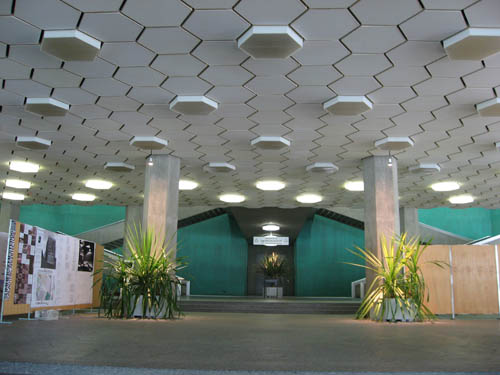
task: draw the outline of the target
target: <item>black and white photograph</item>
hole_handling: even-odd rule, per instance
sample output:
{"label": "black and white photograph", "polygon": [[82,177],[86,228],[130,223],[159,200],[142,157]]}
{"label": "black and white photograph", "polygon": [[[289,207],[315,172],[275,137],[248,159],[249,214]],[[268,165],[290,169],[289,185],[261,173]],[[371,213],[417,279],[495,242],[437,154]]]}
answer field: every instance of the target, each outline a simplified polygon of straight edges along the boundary
{"label": "black and white photograph", "polygon": [[80,244],[78,262],[78,271],[83,272],[93,272],[94,268],[94,261],[95,243],[87,241],[80,240]]}
{"label": "black and white photograph", "polygon": [[[41,266],[39,267],[46,269],[56,269],[56,239],[52,236],[48,236],[45,248],[42,248],[41,259]],[[39,240],[41,240],[40,237]]]}

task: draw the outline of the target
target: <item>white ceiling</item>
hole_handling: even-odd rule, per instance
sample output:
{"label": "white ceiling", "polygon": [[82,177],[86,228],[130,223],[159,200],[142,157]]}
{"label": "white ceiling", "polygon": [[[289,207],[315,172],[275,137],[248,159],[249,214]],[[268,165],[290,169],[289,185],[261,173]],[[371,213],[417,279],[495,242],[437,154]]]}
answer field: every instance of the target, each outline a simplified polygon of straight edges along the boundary
{"label": "white ceiling", "polygon": [[[344,191],[344,181],[362,177],[361,158],[386,153],[374,149],[374,142],[387,136],[411,136],[416,146],[398,154],[401,204],[419,207],[447,206],[448,193],[433,193],[427,185],[448,178],[462,183],[461,191],[478,197],[474,205],[500,208],[500,155],[493,144],[500,139],[500,118],[480,118],[473,105],[500,94],[500,54],[478,61],[448,61],[440,41],[468,27],[500,27],[500,0],[149,0],[1,0],[0,5],[0,106],[0,179],[13,176],[33,181],[26,203],[70,204],[72,192],[85,191],[84,180],[97,176],[116,183],[110,191],[96,193],[100,204],[137,204],[141,203],[146,153],[128,145],[132,136],[156,136],[169,140],[167,153],[181,158],[182,176],[200,182],[198,190],[181,193],[181,206],[222,206],[216,197],[223,192],[239,192],[247,196],[246,207],[276,206],[297,207],[294,197],[303,192],[318,192],[325,198],[318,206],[362,206],[363,194]],[[305,39],[303,48],[286,60],[253,60],[236,47],[236,39],[252,25],[289,25]],[[78,29],[104,42],[98,58],[92,62],[63,62],[40,51],[39,44],[42,30]],[[337,95],[367,95],[374,103],[373,110],[354,117],[336,117],[323,110],[322,103]],[[219,110],[208,116],[183,116],[169,111],[168,104],[177,94],[204,95],[220,103]],[[50,96],[72,105],[65,118],[40,118],[23,110],[24,97]],[[249,145],[256,136],[282,136],[292,141],[290,149],[263,152]],[[53,146],[48,151],[28,151],[15,147],[14,138],[33,135],[53,140]],[[23,159],[40,163],[43,168],[35,176],[8,172],[8,160]],[[256,179],[277,176],[288,184],[281,192],[262,192],[253,187]],[[306,174],[305,167],[315,162],[334,162],[341,170],[331,175]],[[439,163],[442,172],[423,177],[408,174],[407,168],[420,163]],[[229,162],[238,168],[228,175],[215,175],[202,171],[208,162]],[[124,175],[103,170],[105,162],[125,162],[136,166],[135,171]]]}

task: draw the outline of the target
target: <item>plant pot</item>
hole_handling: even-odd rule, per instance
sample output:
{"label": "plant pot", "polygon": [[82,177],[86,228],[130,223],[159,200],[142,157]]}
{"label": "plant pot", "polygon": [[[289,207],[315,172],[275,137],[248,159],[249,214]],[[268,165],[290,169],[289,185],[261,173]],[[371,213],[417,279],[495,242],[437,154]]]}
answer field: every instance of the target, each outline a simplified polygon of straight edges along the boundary
{"label": "plant pot", "polygon": [[[136,305],[132,315],[135,318],[143,318],[143,312],[142,305],[143,297],[142,295],[138,297]],[[163,306],[159,314],[155,314],[155,312],[153,312],[148,308],[144,317],[145,318],[161,318],[165,315],[166,311],[166,306]]]}
{"label": "plant pot", "polygon": [[415,304],[410,300],[405,303],[400,303],[394,298],[384,298],[383,321],[390,321],[413,322],[415,319],[417,313]]}
{"label": "plant pot", "polygon": [[282,298],[283,296],[283,288],[281,287],[265,287],[264,296],[266,298]]}

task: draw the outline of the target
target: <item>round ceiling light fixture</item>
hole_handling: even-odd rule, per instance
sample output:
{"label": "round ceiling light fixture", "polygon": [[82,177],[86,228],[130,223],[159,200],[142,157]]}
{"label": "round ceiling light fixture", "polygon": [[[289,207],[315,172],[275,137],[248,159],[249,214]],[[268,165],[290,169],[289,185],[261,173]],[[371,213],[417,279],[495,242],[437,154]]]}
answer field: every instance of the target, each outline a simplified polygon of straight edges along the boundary
{"label": "round ceiling light fixture", "polygon": [[27,181],[20,180],[16,179],[8,179],[5,181],[5,185],[8,187],[19,189],[29,189],[31,186],[31,182]]}
{"label": "round ceiling light fixture", "polygon": [[468,194],[464,194],[462,195],[452,196],[448,199],[450,203],[455,204],[464,204],[471,203],[474,201],[474,197]]}
{"label": "round ceiling light fixture", "polygon": [[276,180],[261,180],[256,183],[256,187],[261,190],[266,191],[278,191],[283,189],[286,185],[282,181]]}
{"label": "round ceiling light fixture", "polygon": [[348,181],[344,184],[344,188],[347,190],[352,191],[364,191],[364,182],[361,180],[357,180],[355,181]]}
{"label": "round ceiling light fixture", "polygon": [[310,193],[306,193],[308,194],[302,194],[296,197],[296,200],[301,203],[310,204],[321,202],[323,200],[322,196],[316,194]]}
{"label": "round ceiling light fixture", "polygon": [[263,226],[262,225],[262,230],[270,232],[274,232],[279,231],[280,228],[281,227],[275,224],[267,224]]}
{"label": "round ceiling light fixture", "polygon": [[189,180],[179,180],[179,190],[192,190],[196,189],[199,185],[197,182]]}
{"label": "round ceiling light fixture", "polygon": [[227,203],[240,203],[246,200],[245,196],[238,194],[224,194],[219,196],[219,200],[220,200]]}
{"label": "round ceiling light fixture", "polygon": [[72,199],[74,200],[87,202],[94,201],[96,198],[96,196],[91,194],[81,193],[76,193],[72,195]]}
{"label": "round ceiling light fixture", "polygon": [[460,184],[454,181],[442,181],[444,182],[435,183],[431,185],[431,189],[437,192],[445,192],[457,190],[460,188]]}
{"label": "round ceiling light fixture", "polygon": [[24,194],[17,193],[11,192],[3,192],[2,194],[2,198],[4,199],[13,200],[18,200],[16,201],[24,200],[25,197]]}
{"label": "round ceiling light fixture", "polygon": [[113,185],[111,182],[107,181],[94,179],[95,180],[88,180],[85,184],[86,187],[98,190],[106,190],[110,189]]}
{"label": "round ceiling light fixture", "polygon": [[34,163],[27,162],[21,161],[11,161],[10,164],[10,170],[12,170],[23,173],[37,173],[39,170],[39,165]]}

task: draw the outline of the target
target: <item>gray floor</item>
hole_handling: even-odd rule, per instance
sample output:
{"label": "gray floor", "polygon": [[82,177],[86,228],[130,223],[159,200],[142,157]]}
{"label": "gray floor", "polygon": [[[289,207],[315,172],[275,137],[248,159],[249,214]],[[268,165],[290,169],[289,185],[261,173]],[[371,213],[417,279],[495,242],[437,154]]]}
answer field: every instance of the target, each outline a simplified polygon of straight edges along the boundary
{"label": "gray floor", "polygon": [[[432,323],[400,323],[396,324],[355,321],[349,316],[305,315],[230,314],[222,313],[189,313],[180,321],[117,321],[97,318],[92,315],[66,316],[57,321],[16,321],[13,325],[0,325],[0,373],[29,374],[53,373],[90,374],[98,373],[121,374],[174,374],[203,373],[198,371],[173,371],[177,369],[190,370],[212,370],[214,374],[224,370],[240,371],[331,372],[463,372],[500,372],[500,319],[442,320]],[[90,368],[33,366],[25,363],[89,366],[112,366],[105,369]],[[166,371],[143,370],[144,368],[170,370]],[[111,367],[123,367],[136,369],[115,369]]]}

